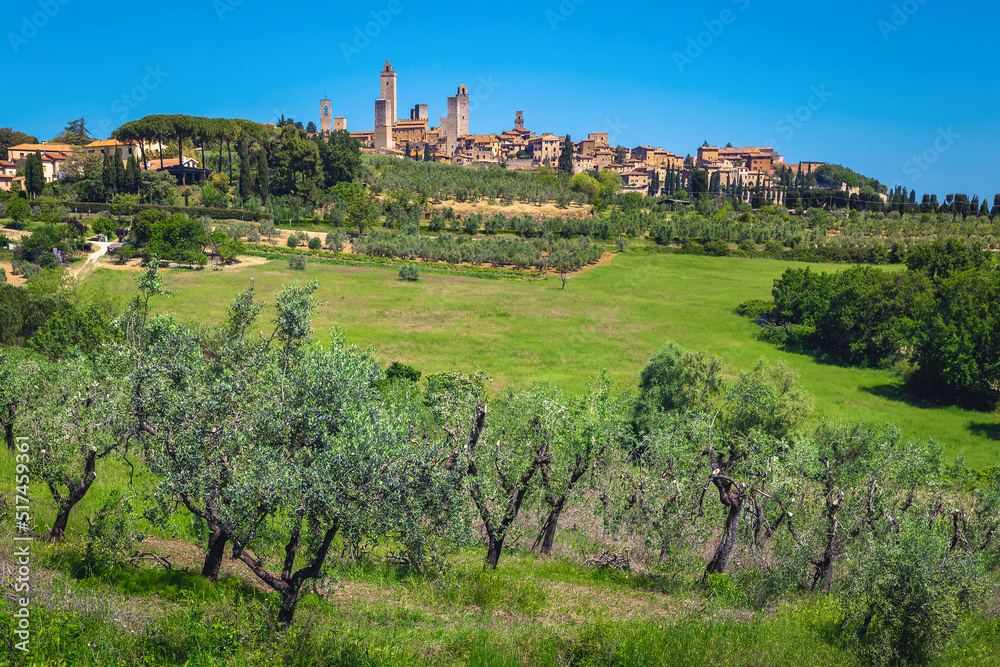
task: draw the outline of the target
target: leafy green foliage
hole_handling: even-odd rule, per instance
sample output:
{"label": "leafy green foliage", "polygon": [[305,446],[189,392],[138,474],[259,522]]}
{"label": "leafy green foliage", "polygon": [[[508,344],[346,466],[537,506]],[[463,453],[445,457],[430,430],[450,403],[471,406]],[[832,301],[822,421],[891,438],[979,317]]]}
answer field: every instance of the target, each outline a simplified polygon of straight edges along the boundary
{"label": "leafy green foliage", "polygon": [[906,517],[899,532],[890,534],[884,538],[871,537],[860,554],[859,575],[852,579],[842,599],[845,613],[843,631],[856,637],[858,651],[870,665],[926,665],[939,655],[956,634],[963,615],[972,607],[981,588],[978,565],[972,556],[952,551],[946,536],[916,525],[920,518]]}

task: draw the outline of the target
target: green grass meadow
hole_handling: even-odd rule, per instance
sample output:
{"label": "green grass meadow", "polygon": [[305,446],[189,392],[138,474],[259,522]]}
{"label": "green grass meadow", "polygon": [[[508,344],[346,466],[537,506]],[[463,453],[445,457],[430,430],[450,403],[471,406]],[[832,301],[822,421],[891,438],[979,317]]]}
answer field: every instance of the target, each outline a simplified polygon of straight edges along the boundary
{"label": "green grass meadow", "polygon": [[[487,372],[497,388],[539,380],[548,380],[569,391],[582,389],[592,375],[604,368],[620,382],[633,383],[649,357],[669,340],[721,356],[731,376],[749,369],[761,356],[781,360],[798,371],[805,387],[815,395],[814,422],[824,419],[897,424],[908,438],[944,442],[950,454],[966,456],[969,467],[982,468],[996,465],[1000,456],[1000,416],[947,408],[917,406],[900,399],[898,377],[889,371],[848,368],[825,364],[805,355],[787,353],[753,339],[755,325],[731,312],[743,300],[769,297],[773,282],[788,266],[805,266],[788,261],[661,254],[623,253],[607,263],[573,275],[564,291],[557,276],[539,280],[492,280],[424,272],[417,283],[398,280],[398,269],[336,266],[311,263],[305,271],[291,271],[283,260],[224,272],[175,270],[165,274],[164,285],[175,292],[169,300],[157,300],[156,309],[175,313],[181,319],[202,322],[219,322],[231,297],[255,281],[259,296],[270,302],[281,285],[296,280],[319,280],[318,297],[324,302],[313,324],[320,332],[338,326],[352,343],[373,347],[383,362],[401,361],[427,373],[450,370]],[[134,291],[135,273],[99,269],[87,278],[84,293],[123,298]],[[814,271],[841,270],[840,266],[814,265]]]}

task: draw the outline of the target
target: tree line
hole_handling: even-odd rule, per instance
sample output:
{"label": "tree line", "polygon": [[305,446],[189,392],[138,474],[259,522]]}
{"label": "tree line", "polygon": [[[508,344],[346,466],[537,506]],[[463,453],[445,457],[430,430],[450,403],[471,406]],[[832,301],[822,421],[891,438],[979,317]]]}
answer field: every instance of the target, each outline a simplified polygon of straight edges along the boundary
{"label": "tree line", "polygon": [[916,393],[940,402],[991,412],[1000,406],[1000,271],[990,253],[977,246],[952,239],[913,246],[905,256],[907,271],[891,273],[872,267],[852,267],[839,273],[815,273],[808,269],[789,269],[773,284],[773,302],[743,305],[743,311],[763,324],[762,339],[797,348],[815,350],[837,362],[881,369],[903,362],[909,365],[906,371],[909,387]]}

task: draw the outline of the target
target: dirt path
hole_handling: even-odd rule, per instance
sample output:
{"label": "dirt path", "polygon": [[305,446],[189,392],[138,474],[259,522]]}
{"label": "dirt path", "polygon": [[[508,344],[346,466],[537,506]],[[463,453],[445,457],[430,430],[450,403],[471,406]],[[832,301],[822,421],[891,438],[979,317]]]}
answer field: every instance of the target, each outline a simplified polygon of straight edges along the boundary
{"label": "dirt path", "polygon": [[75,269],[70,271],[71,275],[80,280],[86,277],[97,266],[99,259],[107,253],[109,242],[92,241],[92,246],[96,246],[97,250],[89,254],[85,263]]}

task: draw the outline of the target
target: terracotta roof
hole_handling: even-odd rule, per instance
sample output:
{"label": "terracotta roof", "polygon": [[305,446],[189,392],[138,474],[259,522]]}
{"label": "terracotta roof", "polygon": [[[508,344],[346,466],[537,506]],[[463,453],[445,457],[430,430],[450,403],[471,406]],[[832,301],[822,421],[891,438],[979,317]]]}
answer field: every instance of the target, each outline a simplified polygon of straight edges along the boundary
{"label": "terracotta roof", "polygon": [[112,139],[106,140],[97,140],[86,145],[85,148],[97,148],[121,146],[138,145],[138,142],[130,140],[126,141],[119,141]]}
{"label": "terracotta roof", "polygon": [[75,147],[68,144],[29,144],[25,143],[9,147],[7,151],[31,151],[54,152],[71,152]]}
{"label": "terracotta roof", "polygon": [[[164,169],[172,167],[176,167],[180,166],[180,158],[164,158],[162,162]],[[144,169],[153,170],[160,170],[160,160],[157,158],[147,159],[148,167],[144,165]],[[189,156],[185,156],[185,166],[189,166],[187,164],[190,160],[194,160],[196,164],[197,162],[196,158]]]}

